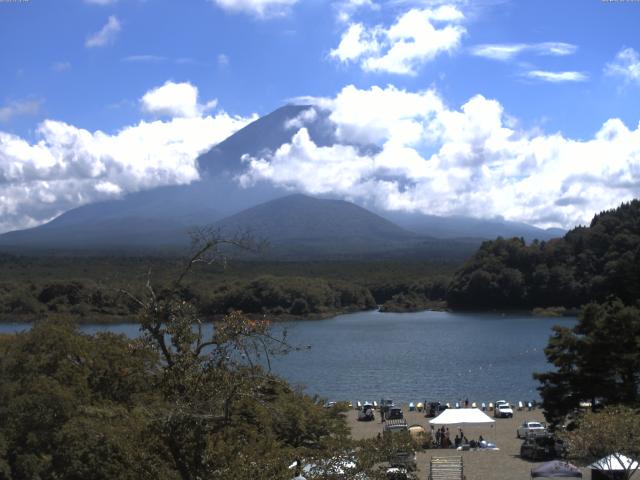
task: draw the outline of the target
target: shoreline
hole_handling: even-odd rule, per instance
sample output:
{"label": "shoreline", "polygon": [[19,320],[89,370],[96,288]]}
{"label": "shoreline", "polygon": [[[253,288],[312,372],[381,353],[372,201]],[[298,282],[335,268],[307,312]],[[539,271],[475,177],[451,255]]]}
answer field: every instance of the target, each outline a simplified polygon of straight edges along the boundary
{"label": "shoreline", "polygon": [[[521,315],[544,318],[560,318],[575,317],[580,314],[581,309],[558,307],[551,307],[545,308],[537,307],[531,310],[516,309],[502,310],[477,310],[451,309],[439,302],[435,302],[427,308],[413,309],[389,309],[380,304],[376,308],[366,309],[350,309],[308,314],[303,316],[290,314],[271,314],[250,313],[245,315],[254,320],[266,318],[272,320],[273,323],[285,323],[293,321],[319,321],[333,318],[344,315],[375,311],[386,314],[398,314],[428,312],[447,312],[457,314],[476,314],[513,315]],[[73,321],[79,325],[116,325],[135,324],[139,323],[134,316],[96,315],[90,318],[69,314]],[[0,324],[32,324],[43,319],[46,315],[36,317],[32,314],[27,315],[0,315]],[[218,323],[224,318],[225,314],[216,314],[202,318],[207,322]]]}

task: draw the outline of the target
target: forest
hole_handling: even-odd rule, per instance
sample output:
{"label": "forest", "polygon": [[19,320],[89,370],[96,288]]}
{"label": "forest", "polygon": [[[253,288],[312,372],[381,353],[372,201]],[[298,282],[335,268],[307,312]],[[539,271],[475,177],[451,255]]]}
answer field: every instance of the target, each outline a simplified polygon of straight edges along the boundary
{"label": "forest", "polygon": [[[387,302],[387,307],[411,301],[410,310],[424,309],[430,300],[444,300],[449,279],[459,264],[434,262],[373,262],[351,261],[325,262],[253,262],[231,261],[225,266],[204,264],[194,271],[182,287],[185,296],[196,303],[206,317],[224,316],[230,309],[238,309],[249,314],[266,314],[280,318],[318,318],[352,311],[372,309]],[[6,321],[30,321],[45,315],[70,314],[79,322],[101,323],[132,321],[139,307],[122,291],[139,289],[149,277],[154,283],[165,284],[184,266],[184,259],[176,257],[113,257],[17,256],[0,254],[0,318]]]}
{"label": "forest", "polygon": [[613,295],[626,303],[635,303],[640,297],[640,200],[634,200],[617,208],[597,214],[588,227],[577,227],[567,233],[564,237],[544,242],[535,241],[528,245],[520,238],[507,239],[499,238],[493,241],[484,242],[476,253],[455,273],[448,288],[447,299],[449,307],[456,309],[531,309],[537,307],[579,307],[593,301],[600,302]]}

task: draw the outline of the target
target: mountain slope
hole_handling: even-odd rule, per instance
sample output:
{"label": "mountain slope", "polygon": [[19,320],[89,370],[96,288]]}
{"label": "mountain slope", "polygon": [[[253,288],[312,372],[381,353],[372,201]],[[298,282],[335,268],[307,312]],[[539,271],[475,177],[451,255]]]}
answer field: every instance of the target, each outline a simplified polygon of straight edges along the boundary
{"label": "mountain slope", "polygon": [[405,229],[422,235],[426,235],[437,238],[470,238],[493,239],[501,236],[505,238],[522,237],[527,241],[537,240],[547,240],[565,235],[565,230],[555,228],[549,229],[542,229],[524,223],[495,219],[484,219],[460,216],[443,217],[418,213],[398,212],[380,212],[381,215]]}
{"label": "mountain slope", "polygon": [[326,113],[307,105],[286,105],[246,126],[199,157],[198,162],[199,171],[204,175],[216,175],[223,171],[237,173],[242,169],[241,157],[245,154],[255,157],[270,151],[274,151],[282,145],[289,142],[298,129],[287,124],[293,120],[305,111],[313,109],[313,117],[305,122],[305,126],[308,130],[311,138],[317,145],[324,146],[333,144],[335,140],[334,133],[326,119]]}
{"label": "mountain slope", "polygon": [[231,216],[217,223],[224,231],[233,231],[249,229],[273,242],[288,242],[331,239],[360,239],[364,241],[393,240],[403,240],[414,239],[416,235],[404,230],[385,219],[352,203],[340,200],[319,199],[299,194],[294,194],[253,207]]}
{"label": "mountain slope", "polygon": [[216,226],[226,233],[249,231],[257,238],[269,242],[269,246],[265,253],[268,257],[284,259],[299,259],[356,257],[369,259],[390,258],[434,258],[452,260],[466,258],[480,243],[476,240],[442,240],[421,236],[403,229],[382,217],[352,203],[342,200],[320,199],[298,194],[293,194],[248,209],[217,222]]}

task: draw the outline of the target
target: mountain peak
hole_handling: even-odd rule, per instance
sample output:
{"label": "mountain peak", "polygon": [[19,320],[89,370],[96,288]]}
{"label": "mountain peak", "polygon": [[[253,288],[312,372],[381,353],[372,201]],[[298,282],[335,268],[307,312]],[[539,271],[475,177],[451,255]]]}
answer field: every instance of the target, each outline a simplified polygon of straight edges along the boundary
{"label": "mountain peak", "polygon": [[[216,175],[223,171],[238,172],[242,168],[241,157],[246,154],[254,157],[272,152],[284,144],[289,143],[298,129],[288,124],[304,111],[315,107],[308,105],[285,105],[249,124],[198,158],[198,168],[202,175]],[[333,143],[333,130],[325,120],[323,115],[317,115],[313,118],[305,120],[305,126],[308,130],[311,138],[318,145],[325,146]]]}

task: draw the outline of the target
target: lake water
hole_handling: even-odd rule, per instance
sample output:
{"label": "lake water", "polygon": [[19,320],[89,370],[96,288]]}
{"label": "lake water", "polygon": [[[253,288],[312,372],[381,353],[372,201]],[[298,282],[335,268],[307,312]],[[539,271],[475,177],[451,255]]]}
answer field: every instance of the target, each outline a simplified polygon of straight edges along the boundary
{"label": "lake water", "polygon": [[[275,329],[286,328],[291,344],[310,347],[272,360],[273,370],[294,384],[305,386],[307,393],[319,395],[329,400],[378,400],[383,397],[399,402],[434,400],[454,402],[468,397],[470,401],[487,402],[503,398],[511,402],[539,398],[532,372],[549,370],[543,350],[547,344],[553,325],[574,326],[576,318],[544,318],[525,315],[475,314],[441,312],[389,313],[371,311],[339,316],[321,321],[293,321],[277,325]],[[116,325],[83,325],[82,330],[88,333],[109,330],[133,337],[138,335],[138,326],[133,324]],[[19,331],[29,326],[17,324],[2,324],[0,332]]]}

